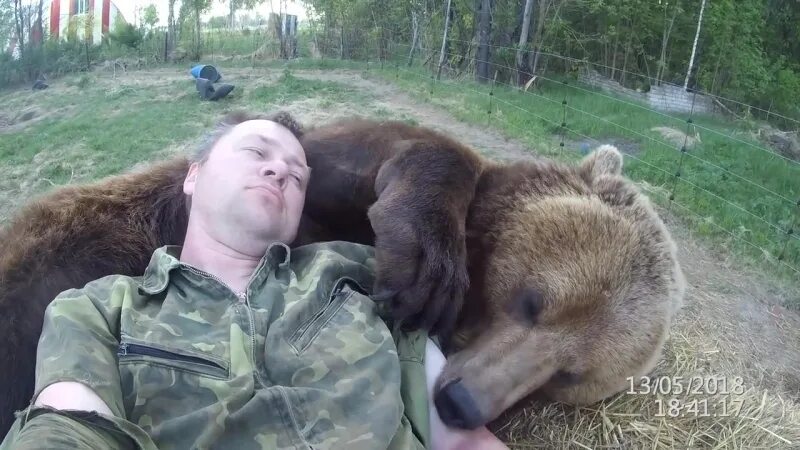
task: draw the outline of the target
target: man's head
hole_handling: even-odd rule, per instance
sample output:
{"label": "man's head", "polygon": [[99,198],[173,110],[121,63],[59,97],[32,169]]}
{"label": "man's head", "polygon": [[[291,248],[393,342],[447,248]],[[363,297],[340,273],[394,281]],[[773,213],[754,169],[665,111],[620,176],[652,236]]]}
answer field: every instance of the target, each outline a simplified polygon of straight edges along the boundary
{"label": "man's head", "polygon": [[303,135],[301,129],[288,113],[281,113],[271,116],[259,116],[238,113],[227,116],[201,146],[195,156],[184,182],[184,192],[191,197],[190,227],[197,226],[212,238],[245,253],[264,251],[263,245],[278,241],[290,244],[296,235],[305,199],[305,193],[310,174],[303,149],[298,139]]}

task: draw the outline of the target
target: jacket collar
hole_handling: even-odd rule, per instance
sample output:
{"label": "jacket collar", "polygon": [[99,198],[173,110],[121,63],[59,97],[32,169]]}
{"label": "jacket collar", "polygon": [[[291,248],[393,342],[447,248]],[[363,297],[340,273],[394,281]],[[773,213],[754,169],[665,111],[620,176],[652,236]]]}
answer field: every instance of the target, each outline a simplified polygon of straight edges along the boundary
{"label": "jacket collar", "polygon": [[[142,278],[140,289],[150,295],[155,295],[165,290],[169,282],[170,271],[183,265],[179,259],[182,246],[168,245],[156,249],[151,258]],[[284,267],[290,263],[291,257],[291,250],[287,245],[280,242],[275,242],[268,247],[267,251],[257,266],[257,272],[254,276],[254,281],[263,276],[264,267]]]}

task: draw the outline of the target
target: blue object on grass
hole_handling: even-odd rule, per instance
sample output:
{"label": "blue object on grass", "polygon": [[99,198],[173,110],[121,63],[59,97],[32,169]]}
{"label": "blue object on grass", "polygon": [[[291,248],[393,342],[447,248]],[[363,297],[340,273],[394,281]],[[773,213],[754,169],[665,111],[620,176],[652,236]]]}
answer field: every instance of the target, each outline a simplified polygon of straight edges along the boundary
{"label": "blue object on grass", "polygon": [[208,80],[213,83],[219,81],[221,78],[221,76],[215,67],[211,65],[206,65],[200,64],[193,67],[190,71],[191,75],[196,79],[201,78]]}

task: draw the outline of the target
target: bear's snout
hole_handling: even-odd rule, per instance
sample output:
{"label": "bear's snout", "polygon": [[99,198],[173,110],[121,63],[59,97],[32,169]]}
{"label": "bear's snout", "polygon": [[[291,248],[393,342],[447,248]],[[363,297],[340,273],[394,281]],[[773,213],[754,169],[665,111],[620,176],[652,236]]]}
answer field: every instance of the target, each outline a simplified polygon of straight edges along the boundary
{"label": "bear's snout", "polygon": [[450,427],[466,429],[475,429],[485,423],[483,416],[476,403],[472,395],[460,379],[456,379],[444,386],[436,393],[434,401],[439,415],[443,423]]}

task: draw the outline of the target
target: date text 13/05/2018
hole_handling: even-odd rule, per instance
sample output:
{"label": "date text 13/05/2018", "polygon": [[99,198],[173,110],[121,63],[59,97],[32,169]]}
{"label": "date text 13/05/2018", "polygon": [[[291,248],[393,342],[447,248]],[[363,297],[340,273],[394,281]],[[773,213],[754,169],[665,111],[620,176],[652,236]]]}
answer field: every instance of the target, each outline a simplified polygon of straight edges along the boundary
{"label": "date text 13/05/2018", "polygon": [[745,390],[743,378],[739,376],[730,378],[726,376],[711,375],[707,376],[693,376],[689,377],[673,376],[650,377],[646,376],[636,377],[626,377],[629,384],[627,394],[640,395],[660,395],[664,396],[685,395],[743,395]]}
{"label": "date text 13/05/2018", "polygon": [[674,398],[666,400],[661,398],[654,400],[657,407],[655,417],[684,417],[688,416],[701,417],[730,417],[739,415],[743,405],[743,399],[731,399],[724,397],[720,399],[710,400],[706,398],[702,399],[681,400]]}

